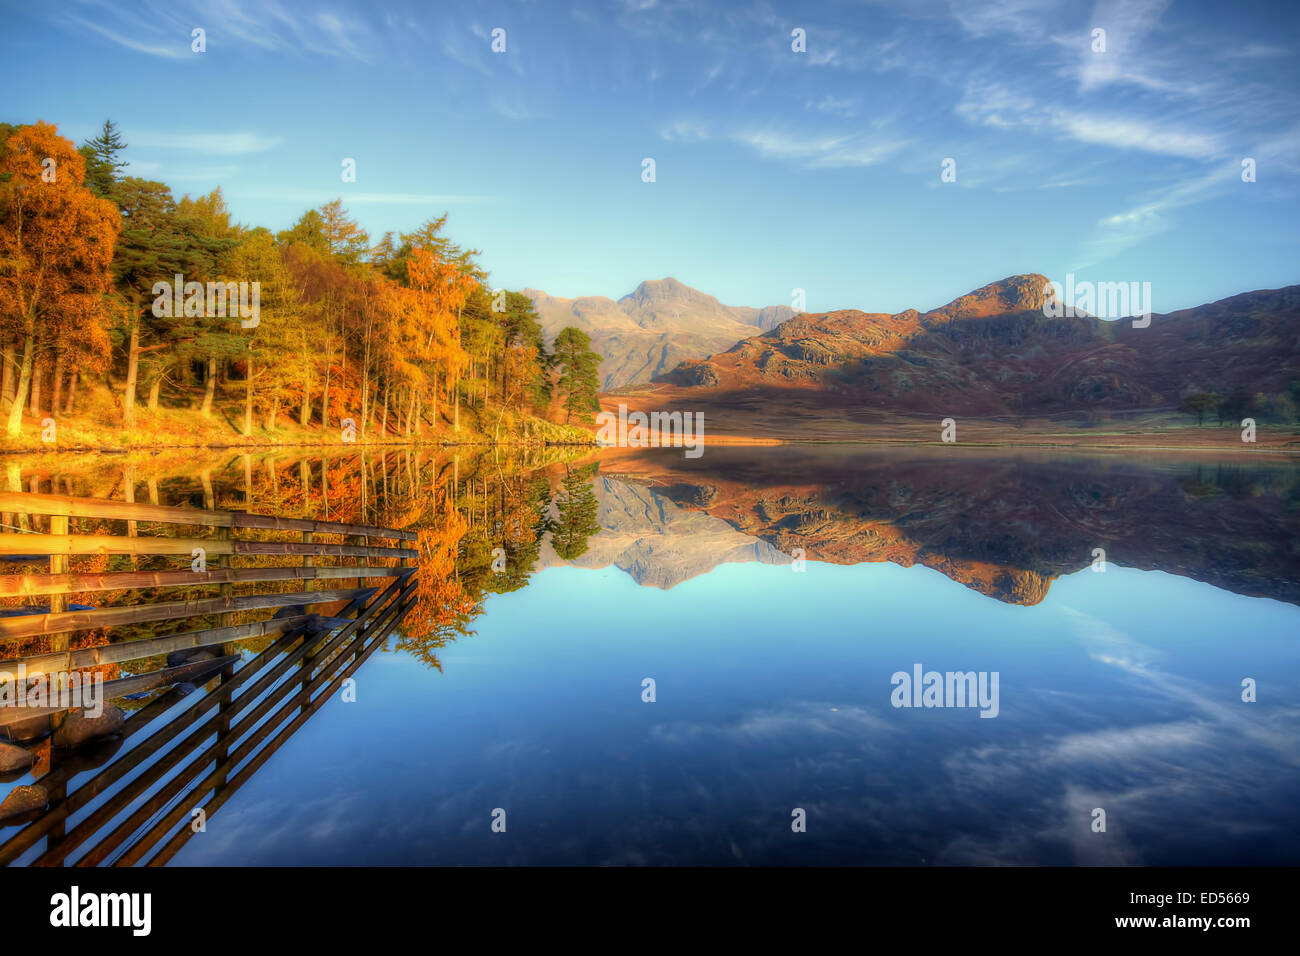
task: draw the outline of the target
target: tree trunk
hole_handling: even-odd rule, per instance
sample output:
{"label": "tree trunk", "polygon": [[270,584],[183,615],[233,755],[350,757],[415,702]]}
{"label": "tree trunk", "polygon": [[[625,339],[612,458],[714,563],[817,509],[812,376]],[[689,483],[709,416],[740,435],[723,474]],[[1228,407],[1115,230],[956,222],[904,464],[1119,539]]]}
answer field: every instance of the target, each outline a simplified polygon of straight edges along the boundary
{"label": "tree trunk", "polygon": [[5,404],[6,411],[13,400],[15,385],[15,371],[16,365],[15,350],[11,341],[5,341],[3,349],[3,365],[2,386],[0,386],[0,396]]}
{"label": "tree trunk", "polygon": [[361,411],[359,420],[360,432],[363,441],[367,431],[367,421],[368,405],[367,396],[369,383],[363,371],[363,377],[361,403]]}
{"label": "tree trunk", "polygon": [[322,424],[323,429],[329,427],[328,417],[330,382],[330,367],[327,365],[323,391],[321,410]]}
{"label": "tree trunk", "polygon": [[211,418],[215,392],[218,364],[215,356],[209,356],[207,363],[207,375],[205,385],[205,392],[200,411],[204,418]]}
{"label": "tree trunk", "polygon": [[40,416],[41,388],[44,361],[34,360],[30,386],[30,405],[29,410],[31,415],[39,420]]}
{"label": "tree trunk", "polygon": [[127,375],[124,390],[124,410],[123,419],[125,427],[133,427],[135,423],[135,406],[139,361],[139,315],[133,314],[131,324],[128,351],[128,360]]}
{"label": "tree trunk", "polygon": [[25,336],[22,361],[13,402],[10,408],[6,431],[7,437],[17,438],[21,431],[23,410],[31,380],[34,348],[34,321],[29,319],[27,332]]}
{"label": "tree trunk", "polygon": [[150,391],[148,405],[148,410],[152,413],[157,411],[159,404],[160,392],[164,377],[164,373],[161,370],[150,383]]}
{"label": "tree trunk", "polygon": [[246,389],[243,433],[245,437],[251,437],[252,431],[253,401],[253,385],[254,369],[251,351],[246,364]]}
{"label": "tree trunk", "polygon": [[57,352],[53,371],[52,390],[50,408],[52,414],[58,414],[61,408],[62,394],[62,387],[64,375],[64,364],[65,356],[64,351],[61,349]]}
{"label": "tree trunk", "polygon": [[63,410],[65,414],[71,414],[74,410],[76,391],[79,375],[78,371],[74,369],[69,373],[68,392],[66,403]]}

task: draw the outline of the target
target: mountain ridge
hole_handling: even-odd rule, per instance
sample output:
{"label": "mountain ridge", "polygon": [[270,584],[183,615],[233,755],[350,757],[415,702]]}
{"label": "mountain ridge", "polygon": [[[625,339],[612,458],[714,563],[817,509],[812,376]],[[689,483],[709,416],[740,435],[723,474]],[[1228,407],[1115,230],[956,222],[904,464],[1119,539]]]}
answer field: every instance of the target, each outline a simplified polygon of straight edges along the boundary
{"label": "mountain ridge", "polygon": [[1043,313],[1052,291],[1046,276],[1032,272],[995,281],[928,312],[870,313],[854,309],[797,314],[774,328],[736,343],[724,352],[685,361],[653,381],[703,393],[798,391],[823,397],[828,403],[850,403],[902,411],[978,414],[1049,414],[1077,408],[1120,409],[1176,405],[1181,397],[1193,391],[1279,393],[1300,375],[1300,285],[1245,293],[1168,314],[1153,314],[1149,324],[1101,319],[1086,313],[1055,318]]}
{"label": "mountain ridge", "polygon": [[521,291],[533,301],[546,339],[551,342],[565,326],[574,326],[592,337],[592,349],[603,356],[599,372],[603,390],[650,381],[656,375],[667,372],[684,359],[725,349],[738,341],[771,328],[795,314],[789,306],[748,307],[723,305],[717,298],[670,277],[643,280],[633,291],[615,300],[602,296],[559,297],[531,287]]}

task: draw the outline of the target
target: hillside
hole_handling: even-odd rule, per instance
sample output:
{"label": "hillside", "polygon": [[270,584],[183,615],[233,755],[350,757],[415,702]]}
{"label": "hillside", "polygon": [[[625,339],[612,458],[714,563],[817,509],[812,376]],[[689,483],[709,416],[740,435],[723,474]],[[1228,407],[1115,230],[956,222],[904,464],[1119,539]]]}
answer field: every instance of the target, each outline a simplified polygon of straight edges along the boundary
{"label": "hillside", "polygon": [[957,416],[1040,415],[1176,407],[1183,395],[1198,391],[1279,395],[1300,375],[1300,286],[1246,293],[1209,304],[1153,317],[1148,328],[1135,328],[1129,319],[1109,321],[1092,317],[1052,318],[1043,315],[1047,278],[1029,273],[993,283],[930,312],[872,313],[855,310],[800,315],[707,358],[685,361],[655,381],[714,396],[759,392],[834,405]]}

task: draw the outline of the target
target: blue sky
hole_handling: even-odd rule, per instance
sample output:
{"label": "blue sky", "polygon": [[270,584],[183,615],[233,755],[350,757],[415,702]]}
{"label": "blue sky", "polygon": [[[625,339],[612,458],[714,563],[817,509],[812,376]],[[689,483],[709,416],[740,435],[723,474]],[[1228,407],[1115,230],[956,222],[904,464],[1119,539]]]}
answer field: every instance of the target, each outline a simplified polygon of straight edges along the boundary
{"label": "blue sky", "polygon": [[[672,275],[737,306],[790,303],[793,288],[806,289],[807,309],[924,310],[1005,275],[1035,271],[1057,280],[1150,281],[1155,312],[1164,312],[1245,291],[1300,282],[1300,6],[1294,3],[1060,2],[1045,0],[765,3],[651,0],[496,3],[208,2],[18,4],[5,0],[0,69],[8,122],[50,121],[80,143],[109,116],[123,129],[134,174],[166,181],[179,193],[222,187],[238,220],[283,229],[305,209],[339,196],[372,234],[409,229],[446,210],[454,239],[479,248],[494,285],[542,288],[556,295],[623,295],[642,279]],[[357,160],[357,183],[340,181],[344,157]],[[190,52],[194,27],[206,30],[206,53]],[[1242,183],[1241,161],[1255,159],[1258,180]],[[944,159],[956,160],[956,182],[940,182]],[[793,52],[791,31],[806,30],[806,53]],[[655,159],[656,182],[642,182],[642,160]],[[490,50],[495,28],[505,29],[506,52]],[[1097,27],[1106,31],[1106,52],[1092,51]]]}

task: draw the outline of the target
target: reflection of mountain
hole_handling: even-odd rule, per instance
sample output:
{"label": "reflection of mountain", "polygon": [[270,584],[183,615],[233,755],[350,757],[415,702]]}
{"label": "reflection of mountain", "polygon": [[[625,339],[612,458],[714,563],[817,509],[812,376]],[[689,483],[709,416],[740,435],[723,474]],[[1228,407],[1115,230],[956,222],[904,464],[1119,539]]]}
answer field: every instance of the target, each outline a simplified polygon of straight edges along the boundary
{"label": "reflection of mountain", "polygon": [[1169,572],[1243,594],[1300,603],[1300,470],[1290,466],[1204,465],[1178,461],[1149,466],[1115,458],[997,457],[976,453],[940,456],[925,452],[831,451],[787,446],[754,451],[718,447],[697,461],[669,455],[618,458],[603,469],[655,487],[638,494],[669,499],[687,511],[723,520],[733,530],[760,539],[779,554],[803,547],[809,560],[844,564],[889,561],[905,566],[921,563],[998,600],[1030,606],[1044,599],[1053,578],[1091,566],[1094,548],[1103,548],[1110,564]]}
{"label": "reflection of mountain", "polygon": [[597,519],[602,530],[588,539],[588,550],[573,561],[561,560],[547,539],[538,562],[540,567],[567,565],[585,568],[599,568],[614,565],[628,573],[638,584],[666,589],[709,571],[720,564],[734,562],[780,563],[788,560],[768,543],[732,528],[725,520],[679,506],[662,493],[607,477],[597,477],[594,487],[599,506]]}

